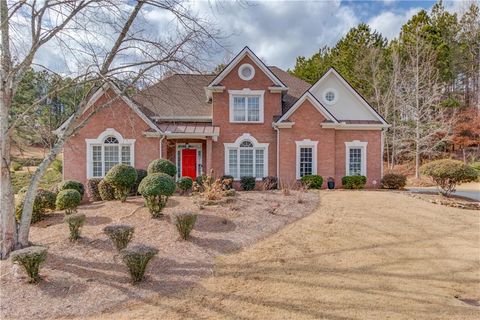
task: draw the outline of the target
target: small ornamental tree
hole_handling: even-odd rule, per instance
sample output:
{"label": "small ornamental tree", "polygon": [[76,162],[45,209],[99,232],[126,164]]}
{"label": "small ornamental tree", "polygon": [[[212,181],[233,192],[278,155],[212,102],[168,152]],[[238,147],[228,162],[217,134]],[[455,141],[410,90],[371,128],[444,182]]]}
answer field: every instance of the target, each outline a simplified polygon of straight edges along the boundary
{"label": "small ornamental tree", "polygon": [[449,197],[456,189],[456,186],[461,183],[475,181],[479,175],[476,170],[460,161],[448,159],[443,159],[430,162],[421,167],[421,172],[425,175],[429,176],[436,184],[442,195]]}
{"label": "small ornamental tree", "polygon": [[161,213],[167,202],[169,197],[174,194],[176,189],[176,185],[174,179],[170,176],[164,173],[153,173],[144,178],[140,184],[138,190],[140,194],[144,197],[147,208],[148,207],[151,214],[155,219],[159,217],[163,214]]}
{"label": "small ornamental tree", "polygon": [[57,191],[59,192],[63,190],[72,189],[77,190],[80,194],[82,199],[85,191],[84,185],[80,182],[75,180],[66,180],[64,181],[59,183],[57,187]]}
{"label": "small ornamental tree", "polygon": [[28,274],[30,283],[35,283],[40,279],[39,274],[39,269],[41,264],[46,260],[47,254],[47,248],[42,246],[32,246],[12,252],[11,255],[12,262],[16,263],[22,266]]}
{"label": "small ornamental tree", "polygon": [[170,161],[165,159],[157,159],[150,162],[147,171],[149,175],[155,173],[164,173],[174,178],[177,172],[176,166]]}
{"label": "small ornamental tree", "polygon": [[134,185],[137,178],[137,171],[131,166],[124,164],[117,164],[111,168],[108,172],[105,177],[105,181],[109,183],[114,187],[115,191],[115,195],[121,202],[125,202],[129,192],[133,185]]}
{"label": "small ornamental tree", "polygon": [[147,266],[149,262],[158,252],[156,248],[144,245],[134,245],[121,251],[121,256],[124,263],[125,263],[129,270],[133,283],[139,282],[143,280],[145,271]]}
{"label": "small ornamental tree", "polygon": [[81,197],[80,193],[76,190],[72,189],[65,189],[67,190],[60,191],[57,196],[56,201],[56,208],[59,210],[65,210],[65,214],[69,214],[76,213],[77,206],[79,205],[81,201]]}

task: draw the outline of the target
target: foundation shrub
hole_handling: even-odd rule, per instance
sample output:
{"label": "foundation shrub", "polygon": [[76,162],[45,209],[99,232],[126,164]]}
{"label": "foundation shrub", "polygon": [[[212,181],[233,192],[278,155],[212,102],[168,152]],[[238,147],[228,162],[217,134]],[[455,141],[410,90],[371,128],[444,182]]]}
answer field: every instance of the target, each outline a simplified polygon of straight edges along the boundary
{"label": "foundation shrub", "polygon": [[148,174],[146,170],[142,169],[136,169],[137,174],[137,178],[135,182],[130,191],[130,194],[133,195],[138,195],[138,187],[141,182],[147,175]]}
{"label": "foundation shrub", "polygon": [[223,175],[221,178],[221,180],[224,190],[229,190],[233,188],[233,185],[234,177],[230,175]]}
{"label": "foundation shrub", "polygon": [[139,282],[143,280],[146,268],[149,262],[158,252],[156,248],[140,244],[121,250],[121,256],[123,261],[128,268],[133,283]]}
{"label": "foundation shrub", "polygon": [[102,180],[101,178],[93,178],[87,180],[87,194],[91,201],[100,201],[102,200],[99,189],[99,185]]}
{"label": "foundation shrub", "polygon": [[246,191],[254,190],[256,182],[256,181],[255,177],[249,176],[244,176],[246,177],[241,177],[240,182],[242,189]]}
{"label": "foundation shrub", "polygon": [[266,191],[267,190],[276,190],[278,187],[278,181],[277,177],[273,176],[269,176],[262,178],[262,189]]}
{"label": "foundation shrub", "polygon": [[122,202],[126,201],[128,194],[133,185],[134,185],[137,178],[137,171],[131,166],[124,164],[117,164],[110,169],[106,174],[105,179],[108,183],[114,187],[115,191],[115,197]]}
{"label": "foundation shrub", "polygon": [[61,210],[65,210],[65,214],[69,214],[76,213],[77,208],[81,201],[81,197],[80,193],[76,190],[72,189],[67,189],[59,192],[56,199],[56,209]]}
{"label": "foundation shrub", "polygon": [[362,189],[364,188],[366,184],[367,178],[364,176],[356,175],[358,176],[346,176],[342,177],[342,182],[343,188],[348,189]]}
{"label": "foundation shrub", "polygon": [[389,189],[403,189],[406,185],[407,180],[406,176],[401,174],[389,173],[390,174],[385,174],[381,181],[382,187],[382,188]]}
{"label": "foundation shrub", "polygon": [[179,189],[183,192],[186,192],[192,189],[193,185],[193,179],[190,177],[182,177],[177,181],[177,185]]}
{"label": "foundation shrub", "polygon": [[33,246],[11,252],[11,256],[12,262],[16,263],[22,266],[25,270],[28,275],[30,283],[34,283],[40,280],[39,274],[39,270],[42,263],[46,260],[47,254],[47,248],[42,246]]}
{"label": "foundation shrub", "polygon": [[99,182],[98,186],[98,190],[100,195],[101,200],[106,201],[110,201],[115,200],[115,190],[113,186],[105,180],[103,179]]}
{"label": "foundation shrub", "polygon": [[80,193],[81,197],[83,198],[85,190],[84,186],[81,182],[74,180],[66,180],[59,183],[56,189],[57,192],[59,192],[63,190],[71,189],[76,190]]}
{"label": "foundation shrub", "polygon": [[177,172],[176,166],[170,161],[165,159],[157,159],[149,163],[148,167],[147,171],[149,175],[155,173],[164,173],[174,178]]}
{"label": "foundation shrub", "polygon": [[133,236],[134,232],[134,227],[129,225],[119,224],[110,225],[106,226],[103,230],[104,232],[109,238],[115,246],[118,252],[127,247]]}
{"label": "foundation shrub", "polygon": [[303,184],[306,188],[311,189],[321,189],[323,183],[323,179],[321,176],[317,175],[306,175],[301,178],[302,185]]}
{"label": "foundation shrub", "polygon": [[176,189],[176,185],[174,179],[170,176],[164,173],[154,173],[146,176],[142,181],[139,186],[138,190],[140,194],[144,197],[146,206],[148,207],[152,217],[157,218],[162,216],[162,211],[164,207],[165,207],[169,197],[173,195]]}

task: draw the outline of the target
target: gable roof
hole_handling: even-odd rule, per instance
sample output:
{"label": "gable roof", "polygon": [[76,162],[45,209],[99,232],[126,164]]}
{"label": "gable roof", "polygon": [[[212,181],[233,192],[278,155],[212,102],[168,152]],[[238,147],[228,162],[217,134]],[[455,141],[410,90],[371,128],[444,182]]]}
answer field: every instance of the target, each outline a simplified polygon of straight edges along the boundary
{"label": "gable roof", "polygon": [[336,124],[340,122],[336,119],[334,115],[328,111],[314,95],[308,90],[294,103],[294,104],[291,108],[280,117],[276,122],[277,123],[288,120],[288,119],[302,104],[305,100],[309,100],[316,109],[329,121]]}
{"label": "gable roof", "polygon": [[269,66],[268,68],[284,83],[288,86],[288,91],[283,95],[282,102],[282,114],[285,114],[295,103],[311,86],[309,83],[275,66]]}
{"label": "gable roof", "polygon": [[225,78],[226,75],[230,73],[233,68],[246,56],[248,55],[257,66],[271,79],[275,86],[287,89],[287,86],[266,66],[251,50],[248,46],[245,46],[237,55],[211,82],[208,86],[208,88],[213,88],[219,85],[221,81]]}
{"label": "gable roof", "polygon": [[333,67],[330,67],[324,75],[312,85],[309,91],[314,92],[321,84],[330,74],[334,74],[347,89],[369,110],[377,120],[384,125],[388,126],[387,121],[378,113],[376,109],[372,107],[360,93]]}

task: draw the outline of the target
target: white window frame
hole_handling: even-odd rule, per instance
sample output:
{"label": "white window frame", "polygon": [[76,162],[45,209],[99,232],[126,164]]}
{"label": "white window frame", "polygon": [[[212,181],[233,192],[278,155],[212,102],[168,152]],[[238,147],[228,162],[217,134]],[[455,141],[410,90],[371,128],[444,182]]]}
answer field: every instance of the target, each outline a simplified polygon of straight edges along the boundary
{"label": "white window frame", "polygon": [[357,140],[356,140],[349,142],[345,142],[345,175],[348,176],[350,175],[350,169],[349,171],[350,163],[350,149],[353,148],[360,148],[361,150],[361,175],[363,176],[367,176],[367,148],[368,142],[364,142]]}
{"label": "white window frame", "polygon": [[[85,139],[86,145],[86,151],[87,157],[86,161],[87,171],[87,179],[96,178],[103,178],[105,175],[105,165],[104,156],[105,152],[104,149],[105,145],[109,146],[114,145],[118,145],[119,159],[119,163],[121,163],[122,155],[122,146],[130,146],[130,164],[133,168],[135,165],[135,152],[134,148],[136,139],[124,139],[122,135],[119,132],[112,128],[108,128],[101,133],[96,139]],[[102,170],[102,176],[93,176],[93,146],[101,146],[102,148],[101,154]],[[106,138],[111,136],[114,137],[118,140],[119,144],[105,144],[104,142]]]}
{"label": "white window frame", "polygon": [[[202,143],[188,143],[189,144],[189,149],[196,149],[197,154],[196,165],[196,173],[197,177],[202,175],[203,168],[202,159],[203,161],[203,156]],[[186,149],[186,143],[176,143],[175,162],[177,166],[177,173],[176,178],[178,179],[183,176],[182,175],[182,161],[181,150]]]}
{"label": "white window frame", "polygon": [[[244,141],[250,141],[253,145],[253,150],[257,150],[262,149],[264,153],[264,160],[263,173],[261,178],[256,178],[257,181],[261,181],[263,177],[268,176],[268,151],[269,143],[259,143],[253,136],[248,133],[245,133],[238,137],[234,143],[224,143],[224,170],[226,175],[230,175],[234,176],[234,180],[238,181],[241,177],[238,176],[240,169],[240,144]],[[229,159],[229,150],[237,150],[237,172],[235,173],[230,172]],[[255,170],[256,168],[255,161],[256,155],[254,151],[253,159],[254,163],[253,164],[254,172],[254,176],[256,174]]]}
{"label": "white window frame", "polygon": [[312,175],[316,175],[317,173],[317,149],[318,141],[313,141],[309,139],[305,139],[300,141],[295,141],[296,145],[296,176],[297,180],[301,179],[300,174],[300,149],[306,147],[311,147],[312,149]]}
{"label": "white window frame", "polygon": [[[245,63],[246,64],[242,64],[238,69],[238,73],[239,77],[243,80],[248,81],[254,78],[255,74],[255,69],[251,64]],[[250,77],[245,77],[242,73],[242,72],[244,68],[248,68],[251,70],[251,74]]]}
{"label": "white window frame", "polygon": [[[338,100],[338,91],[334,88],[328,88],[324,91],[323,95],[323,99],[324,103],[328,104],[329,105],[334,105]],[[332,92],[334,96],[334,99],[331,101],[327,100],[326,97],[329,92]]]}
{"label": "white window frame", "polygon": [[[265,90],[256,90],[245,89],[241,90],[229,90],[229,119],[230,123],[264,123],[264,96]],[[245,121],[238,121],[234,120],[234,97],[245,97],[246,108],[245,109]],[[256,97],[259,96],[259,121],[248,121],[248,97]]]}

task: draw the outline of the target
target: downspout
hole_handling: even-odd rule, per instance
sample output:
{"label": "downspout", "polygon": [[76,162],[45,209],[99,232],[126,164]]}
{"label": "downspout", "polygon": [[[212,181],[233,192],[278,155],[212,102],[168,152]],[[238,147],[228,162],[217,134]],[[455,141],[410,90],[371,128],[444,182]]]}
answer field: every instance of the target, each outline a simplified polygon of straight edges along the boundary
{"label": "downspout", "polygon": [[165,137],[165,135],[162,135],[159,142],[160,148],[159,154],[159,158],[162,159],[163,153],[162,155],[163,151],[163,141]]}
{"label": "downspout", "polygon": [[382,128],[381,133],[381,160],[381,178],[383,178],[384,174],[384,134],[386,130],[386,128]]}
{"label": "downspout", "polygon": [[277,181],[280,181],[280,177],[279,160],[280,153],[279,142],[279,128],[275,125],[273,125],[274,130],[277,132],[276,143],[276,171]]}

